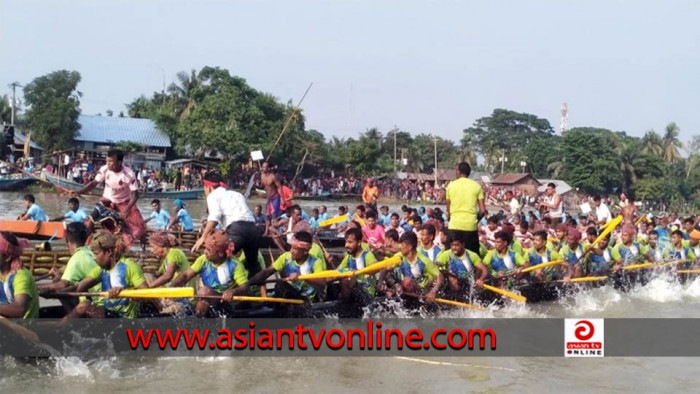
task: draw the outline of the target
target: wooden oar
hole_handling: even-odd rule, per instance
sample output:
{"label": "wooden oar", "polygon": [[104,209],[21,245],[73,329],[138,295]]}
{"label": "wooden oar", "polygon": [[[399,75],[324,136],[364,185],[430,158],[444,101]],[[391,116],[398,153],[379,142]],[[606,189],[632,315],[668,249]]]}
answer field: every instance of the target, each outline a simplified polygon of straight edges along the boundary
{"label": "wooden oar", "polygon": [[677,270],[676,273],[683,274],[700,274],[700,269],[690,269],[686,270]]}
{"label": "wooden oar", "polygon": [[623,217],[620,215],[605,225],[603,230],[597,238],[589,246],[584,252],[577,260],[572,266],[574,266],[580,262],[591,250],[597,246],[600,241],[604,238],[611,232],[623,221]]}
{"label": "wooden oar", "polygon": [[526,297],[522,296],[506,290],[499,288],[486,284],[484,284],[483,287],[485,289],[502,295],[510,298],[514,300],[522,302],[526,302],[527,301]]}
{"label": "wooden oar", "polygon": [[565,261],[563,260],[560,260],[556,261],[552,261],[543,263],[525,268],[520,272],[523,273],[527,273],[533,271],[550,266],[555,265],[559,265],[565,263]]}
{"label": "wooden oar", "polygon": [[438,303],[453,306],[464,308],[477,310],[482,311],[487,311],[488,309],[483,307],[470,304],[441,298],[437,298],[434,300]]}
{"label": "wooden oar", "polygon": [[319,226],[321,227],[325,227],[330,226],[334,224],[340,223],[351,219],[349,214],[344,214],[346,215],[342,215],[338,216],[319,222]]}
{"label": "wooden oar", "polygon": [[361,275],[370,275],[380,271],[383,269],[391,267],[400,264],[402,260],[401,256],[397,255],[392,257],[368,266],[359,270],[352,271],[348,270],[347,271],[331,270],[303,275],[301,275],[296,279],[300,280],[317,279],[323,279],[338,278],[351,277]]}
{"label": "wooden oar", "polygon": [[[306,302],[304,300],[296,299],[292,299],[269,297],[264,297],[242,296],[234,296],[231,301],[246,302],[271,302],[276,303],[299,304],[303,304]],[[222,295],[198,295],[194,298],[209,299],[220,299]]]}
{"label": "wooden oar", "polygon": [[4,325],[14,331],[19,335],[36,345],[39,345],[41,342],[37,334],[33,331],[29,330],[29,329],[18,324],[8,319],[3,316],[0,316],[0,324]]}
{"label": "wooden oar", "polygon": [[635,222],[634,224],[637,225],[643,220],[646,219],[647,215],[645,214],[644,214],[638,218]]}
{"label": "wooden oar", "polygon": [[[194,288],[190,287],[171,288],[167,287],[161,288],[133,289],[122,290],[116,298],[135,298],[139,299],[162,298],[190,298],[194,297]],[[56,296],[64,296],[77,297],[81,296],[100,297],[107,298],[110,292],[99,292],[95,293],[87,292],[57,292]]]}
{"label": "wooden oar", "polygon": [[569,280],[558,280],[555,282],[564,283],[568,283],[589,282],[606,280],[610,277],[606,276],[593,276],[589,277],[585,277],[573,278]]}

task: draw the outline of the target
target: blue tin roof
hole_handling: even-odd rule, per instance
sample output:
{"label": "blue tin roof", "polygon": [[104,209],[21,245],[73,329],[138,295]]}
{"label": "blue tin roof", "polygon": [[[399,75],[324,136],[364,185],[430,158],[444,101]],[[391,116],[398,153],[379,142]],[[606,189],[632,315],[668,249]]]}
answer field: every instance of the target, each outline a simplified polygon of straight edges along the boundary
{"label": "blue tin roof", "polygon": [[[18,144],[24,144],[26,139],[25,135],[21,132],[19,130],[15,130],[15,136],[14,134],[15,143]],[[30,136],[30,147],[34,149],[41,150],[43,150],[43,148],[34,142]]]}
{"label": "blue tin roof", "polygon": [[79,133],[74,140],[78,141],[115,144],[121,141],[128,141],[151,147],[171,147],[170,139],[165,133],[158,129],[155,123],[149,119],[87,115],[80,115],[78,121],[81,126]]}

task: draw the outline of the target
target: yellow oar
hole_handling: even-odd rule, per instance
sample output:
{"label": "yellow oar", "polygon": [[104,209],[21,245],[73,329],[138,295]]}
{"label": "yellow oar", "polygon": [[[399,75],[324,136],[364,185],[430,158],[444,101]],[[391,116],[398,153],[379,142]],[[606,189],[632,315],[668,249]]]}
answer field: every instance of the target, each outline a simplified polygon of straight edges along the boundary
{"label": "yellow oar", "polygon": [[[133,289],[122,290],[116,298],[139,298],[143,299],[158,298],[190,298],[194,297],[194,288],[190,287],[170,288],[165,287],[161,288]],[[89,293],[91,292],[59,292],[58,295],[73,296],[77,297],[79,296],[100,297],[107,298],[109,293],[110,292]]]}
{"label": "yellow oar", "polygon": [[526,302],[526,297],[513,293],[509,291],[505,290],[486,284],[484,284],[483,287],[488,290],[502,295],[510,298],[514,300],[522,302]]}
{"label": "yellow oar", "polygon": [[[240,296],[233,296],[231,302],[271,302],[276,303],[299,304],[303,304],[306,302],[304,300],[296,299],[292,299],[269,297]],[[198,295],[194,298],[207,299],[220,299],[222,295]]]}
{"label": "yellow oar", "polygon": [[471,309],[483,311],[487,311],[489,309],[478,306],[466,303],[449,300],[440,298],[436,298],[435,300],[437,303],[454,306]]}
{"label": "yellow oar", "polygon": [[584,282],[588,282],[606,280],[610,277],[607,276],[590,276],[592,277],[587,277],[573,278],[568,281],[564,280],[557,280],[557,282],[569,282],[573,283]]}
{"label": "yellow oar", "polygon": [[691,269],[687,270],[677,270],[676,272],[680,274],[700,274],[700,269]]}
{"label": "yellow oar", "polygon": [[299,276],[297,280],[320,279],[338,278],[351,277],[361,275],[369,275],[381,271],[382,269],[391,267],[399,264],[402,259],[400,255],[397,255],[392,257],[368,266],[359,270],[353,271],[345,271],[331,270],[308,274]]}
{"label": "yellow oar", "polygon": [[634,265],[625,266],[621,269],[626,270],[638,270],[636,269],[646,268],[650,267],[659,266],[659,265],[652,263],[646,262],[648,263],[632,264]]}
{"label": "yellow oar", "polygon": [[350,215],[348,214],[344,214],[346,215],[342,215],[331,218],[320,222],[319,225],[320,227],[324,227],[339,223],[346,221],[350,219]]}
{"label": "yellow oar", "polygon": [[527,273],[533,271],[550,266],[554,265],[558,265],[566,262],[563,260],[557,260],[559,261],[554,261],[542,263],[537,265],[525,268],[520,272],[525,273]]}
{"label": "yellow oar", "polygon": [[363,227],[366,226],[366,221],[365,223],[364,219],[357,215],[355,215],[352,219],[360,223]]}
{"label": "yellow oar", "polygon": [[646,219],[647,216],[648,215],[644,214],[638,218],[635,222],[635,225],[638,225],[642,220]]}

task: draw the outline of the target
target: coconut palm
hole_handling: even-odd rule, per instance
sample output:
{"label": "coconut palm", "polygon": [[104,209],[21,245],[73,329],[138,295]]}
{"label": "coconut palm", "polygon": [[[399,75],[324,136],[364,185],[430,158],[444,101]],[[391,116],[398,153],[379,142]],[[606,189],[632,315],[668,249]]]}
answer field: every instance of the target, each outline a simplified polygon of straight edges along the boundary
{"label": "coconut palm", "polygon": [[678,139],[680,128],[674,123],[676,122],[671,122],[666,126],[664,135],[662,139],[663,153],[663,159],[669,162],[673,162],[681,157],[679,150],[679,148],[683,148],[683,143]]}
{"label": "coconut palm", "polygon": [[663,157],[664,150],[662,138],[654,131],[656,130],[651,129],[646,132],[644,136],[641,140],[641,144],[640,148],[642,153],[652,155],[652,156]]}
{"label": "coconut palm", "polygon": [[632,142],[627,142],[629,143],[622,144],[616,149],[620,159],[619,164],[620,170],[622,175],[623,187],[624,190],[628,190],[630,186],[637,182],[637,173],[646,163],[638,143]]}
{"label": "coconut palm", "polygon": [[168,88],[168,92],[178,101],[178,117],[182,118],[188,116],[194,107],[195,103],[194,94],[195,96],[196,91],[201,85],[201,81],[193,68],[190,73],[183,71],[177,72],[176,77],[179,83],[172,83]]}
{"label": "coconut palm", "polygon": [[556,161],[551,163],[547,166],[547,170],[550,175],[553,179],[558,179],[559,177],[562,173],[564,169],[565,165],[564,160],[559,160],[561,161]]}

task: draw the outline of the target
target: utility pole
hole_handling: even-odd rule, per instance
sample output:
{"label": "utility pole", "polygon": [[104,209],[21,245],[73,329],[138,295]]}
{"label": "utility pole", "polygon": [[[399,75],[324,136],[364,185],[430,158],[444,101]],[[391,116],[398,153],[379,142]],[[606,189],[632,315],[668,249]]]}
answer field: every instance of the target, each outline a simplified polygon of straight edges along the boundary
{"label": "utility pole", "polygon": [[392,131],[393,132],[394,152],[394,174],[396,174],[397,170],[397,128],[395,124],[394,127]]}
{"label": "utility pole", "polygon": [[438,183],[438,176],[437,171],[438,167],[437,160],[437,141],[438,139],[439,138],[435,137],[433,138],[434,144],[434,187],[437,187]]}
{"label": "utility pole", "polygon": [[18,87],[22,87],[18,82],[14,82],[9,85],[12,89],[12,93],[11,114],[11,125],[14,125],[15,116],[16,100],[16,88]]}

